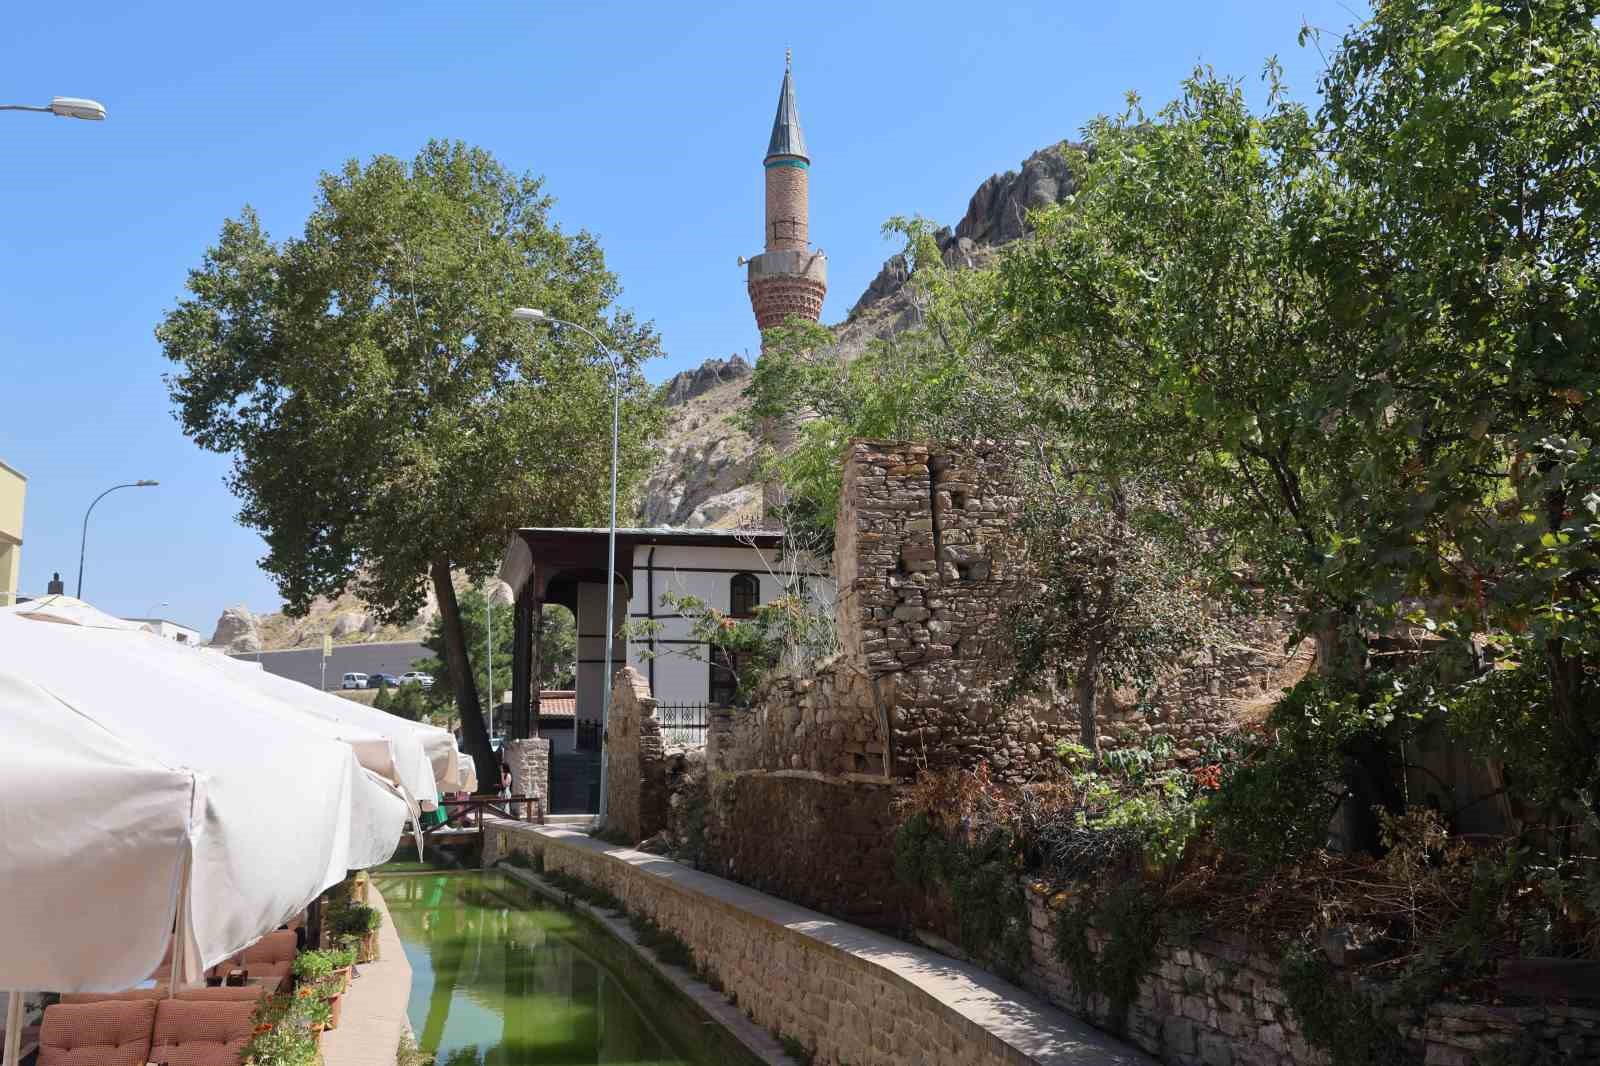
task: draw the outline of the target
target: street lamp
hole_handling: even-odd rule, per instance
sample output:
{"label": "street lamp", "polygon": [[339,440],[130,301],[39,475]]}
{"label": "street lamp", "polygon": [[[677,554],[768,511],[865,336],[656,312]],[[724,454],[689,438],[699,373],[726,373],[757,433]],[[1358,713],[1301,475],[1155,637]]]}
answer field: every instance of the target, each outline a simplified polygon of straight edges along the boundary
{"label": "street lamp", "polygon": [[621,374],[622,367],[618,358],[595,333],[579,324],[552,317],[542,310],[531,308],[515,308],[512,313],[513,319],[535,325],[568,326],[588,336],[605,356],[611,368],[613,409],[611,444],[610,507],[608,549],[606,623],[604,662],[604,689],[601,724],[601,773],[598,818],[603,827],[607,812],[608,750],[606,732],[613,679],[612,674],[614,629],[614,594],[616,571],[617,504]]}
{"label": "street lamp", "polygon": [[100,102],[90,99],[67,97],[53,97],[49,105],[0,104],[0,110],[28,111],[53,114],[59,117],[65,117],[95,121],[100,121],[106,119],[106,109]]}
{"label": "street lamp", "polygon": [[87,528],[89,517],[97,503],[110,493],[124,488],[151,487],[158,486],[158,481],[143,479],[132,483],[126,483],[112,486],[103,492],[92,501],[85,513],[80,544],[80,565],[78,575],[76,597],[82,599],[82,588]]}

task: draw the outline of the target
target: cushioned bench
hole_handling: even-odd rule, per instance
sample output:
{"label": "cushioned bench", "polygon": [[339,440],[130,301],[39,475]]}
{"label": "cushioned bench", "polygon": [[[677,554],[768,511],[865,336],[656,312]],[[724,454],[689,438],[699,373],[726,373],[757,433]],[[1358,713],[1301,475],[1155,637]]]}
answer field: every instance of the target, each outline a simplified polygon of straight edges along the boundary
{"label": "cushioned bench", "polygon": [[[256,1000],[239,998],[218,1000],[127,998],[120,992],[93,1002],[59,1003],[46,1009],[41,1027],[38,1066],[143,1066],[151,1061],[169,1066],[239,1066],[243,1048],[251,1036]],[[233,989],[229,992],[257,992],[249,989]]]}

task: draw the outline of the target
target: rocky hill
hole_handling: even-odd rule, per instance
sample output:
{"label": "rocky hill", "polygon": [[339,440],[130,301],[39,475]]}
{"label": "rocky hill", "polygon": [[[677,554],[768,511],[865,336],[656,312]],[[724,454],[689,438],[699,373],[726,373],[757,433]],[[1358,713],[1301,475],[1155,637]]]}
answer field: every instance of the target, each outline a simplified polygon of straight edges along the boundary
{"label": "rocky hill", "polygon": [[[347,593],[335,599],[316,599],[305,616],[297,618],[278,612],[255,614],[242,604],[225,609],[219,618],[210,643],[231,653],[244,653],[320,646],[324,635],[331,635],[337,644],[424,640],[438,611],[436,599],[430,585],[424,606],[413,619],[403,625],[382,624],[372,610],[356,596]],[[509,605],[512,600],[508,586],[494,581],[492,594],[496,604]],[[455,580],[458,594],[469,585],[465,575],[457,574]]]}
{"label": "rocky hill", "polygon": [[[742,392],[751,367],[735,355],[727,360],[712,359],[694,370],[681,373],[662,386],[669,409],[667,427],[658,445],[657,461],[642,490],[638,514],[641,525],[666,524],[726,528],[752,523],[760,519],[761,492],[756,482],[755,442],[740,424],[747,405]],[[990,262],[998,247],[1027,235],[1027,212],[1062,201],[1072,190],[1069,168],[1058,144],[1033,153],[1018,169],[989,177],[975,192],[962,219],[953,229],[946,227],[936,235],[946,264],[967,270]],[[908,275],[906,259],[898,254],[889,258],[841,323],[832,327],[838,347],[847,358],[863,350],[870,340],[900,332],[912,323],[913,309],[904,288]]]}

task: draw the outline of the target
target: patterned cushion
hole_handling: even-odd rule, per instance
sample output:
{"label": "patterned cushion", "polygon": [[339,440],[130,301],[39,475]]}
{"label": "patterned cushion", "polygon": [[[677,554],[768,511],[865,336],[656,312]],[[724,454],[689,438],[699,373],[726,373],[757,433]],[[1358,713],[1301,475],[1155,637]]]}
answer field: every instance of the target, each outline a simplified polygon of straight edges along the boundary
{"label": "patterned cushion", "polygon": [[263,962],[275,963],[280,962],[292,963],[297,953],[297,936],[291,931],[286,930],[269,933],[256,943],[245,949],[238,956],[243,959],[246,968],[254,971],[254,963]]}
{"label": "patterned cushion", "polygon": [[143,1066],[150,1059],[152,1027],[158,1004],[155,999],[118,1000],[89,1003],[52,1005],[44,1011],[37,1066]]}
{"label": "patterned cushion", "polygon": [[254,1002],[199,1001],[166,999],[159,1002],[155,1016],[154,1037],[150,1051],[150,1061],[175,1066],[239,1066],[242,1050],[252,1033],[252,1016],[255,1010]]}

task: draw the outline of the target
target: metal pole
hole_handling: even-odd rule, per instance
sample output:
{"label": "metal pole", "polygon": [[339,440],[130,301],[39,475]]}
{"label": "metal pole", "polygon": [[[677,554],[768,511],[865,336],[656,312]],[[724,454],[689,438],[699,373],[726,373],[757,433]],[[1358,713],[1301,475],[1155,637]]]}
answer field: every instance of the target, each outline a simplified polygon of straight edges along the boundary
{"label": "metal pole", "polygon": [[152,487],[158,483],[152,480],[141,480],[133,483],[126,483],[112,486],[97,496],[91,503],[86,511],[83,519],[80,543],[80,563],[77,582],[76,598],[81,600],[86,549],[87,524],[94,507],[107,495],[120,489],[134,487]]}
{"label": "metal pole", "polygon": [[605,662],[605,685],[601,724],[601,768],[598,818],[603,828],[607,813],[607,794],[609,754],[606,733],[612,687],[612,670],[616,557],[619,430],[620,418],[620,374],[614,358],[602,343],[601,347],[612,363],[613,409],[608,557]]}
{"label": "metal pole", "polygon": [[492,740],[494,734],[494,691],[492,623],[492,603],[491,584],[485,584],[486,632],[486,668],[488,733]]}

